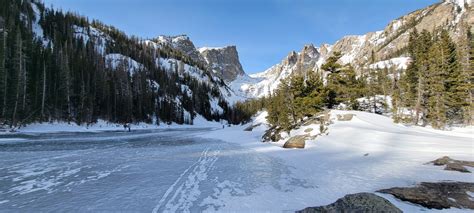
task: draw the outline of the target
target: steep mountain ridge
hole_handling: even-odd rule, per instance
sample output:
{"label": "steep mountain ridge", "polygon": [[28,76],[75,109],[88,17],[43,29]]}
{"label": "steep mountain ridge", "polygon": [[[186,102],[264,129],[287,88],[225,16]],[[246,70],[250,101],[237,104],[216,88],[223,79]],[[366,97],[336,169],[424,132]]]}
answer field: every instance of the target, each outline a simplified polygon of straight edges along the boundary
{"label": "steep mountain ridge", "polygon": [[[290,52],[288,56],[280,63],[275,65],[263,72],[252,75],[253,79],[238,79],[231,83],[231,87],[238,93],[243,94],[248,97],[260,97],[267,96],[277,88],[281,80],[295,74],[310,71],[320,72],[320,67],[325,61],[325,60],[336,52],[340,52],[342,56],[339,62],[343,64],[350,64],[357,68],[376,65],[393,66],[402,69],[406,67],[410,60],[404,55],[409,37],[409,33],[415,29],[419,31],[426,30],[431,31],[441,28],[448,29],[455,41],[459,40],[459,35],[466,30],[466,26],[474,26],[474,9],[472,6],[472,0],[447,0],[413,12],[390,22],[382,31],[370,32],[364,35],[352,35],[344,37],[332,45],[328,44],[323,44],[318,48],[314,48],[317,52],[318,57],[314,57],[308,56],[306,45],[301,52]],[[372,61],[372,51],[374,54],[375,61]],[[323,77],[325,73],[320,73]]]}
{"label": "steep mountain ridge", "polygon": [[310,44],[304,46],[302,50],[299,52],[292,51],[281,63],[274,66],[261,73],[250,75],[250,81],[248,77],[240,78],[230,84],[236,93],[248,98],[257,97],[261,97],[269,94],[277,88],[278,86],[277,82],[290,76],[296,73],[303,73],[308,70],[313,71],[318,71],[323,61],[323,59],[319,49]]}

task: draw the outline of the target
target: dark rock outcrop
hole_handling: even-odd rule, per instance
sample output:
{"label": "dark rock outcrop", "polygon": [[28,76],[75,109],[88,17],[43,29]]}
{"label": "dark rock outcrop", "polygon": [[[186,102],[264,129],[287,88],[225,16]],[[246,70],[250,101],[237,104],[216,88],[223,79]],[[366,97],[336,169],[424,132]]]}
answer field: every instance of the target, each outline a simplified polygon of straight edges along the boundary
{"label": "dark rock outcrop", "polygon": [[398,187],[377,191],[383,193],[390,194],[401,200],[417,204],[432,209],[445,209],[453,207],[456,208],[463,208],[474,209],[474,199],[471,193],[474,193],[474,183],[458,182],[448,182],[430,183],[424,182],[414,187]]}
{"label": "dark rock outcrop", "polygon": [[200,48],[199,51],[201,55],[205,60],[212,71],[217,75],[228,82],[235,80],[238,76],[242,76],[246,74],[245,73],[240,62],[236,46],[226,46],[228,47],[216,48]]}
{"label": "dark rock outcrop", "polygon": [[314,207],[310,207],[300,211],[297,211],[297,213],[338,213],[342,212],[361,213],[376,213],[380,212],[391,213],[399,213],[403,212],[387,200],[381,197],[371,193],[359,193],[355,194],[347,195],[342,198],[331,204],[326,206]]}
{"label": "dark rock outcrop", "polygon": [[470,167],[474,167],[474,162],[468,161],[464,161],[456,160],[452,159],[447,156],[444,156],[444,157],[437,159],[429,163],[433,163],[436,166],[445,166],[444,170],[455,171],[466,173],[471,173],[466,167],[466,166]]}
{"label": "dark rock outcrop", "polygon": [[268,129],[262,137],[262,141],[265,142],[276,142],[282,139],[281,134],[284,131],[280,128],[276,127],[270,127],[272,128]]}

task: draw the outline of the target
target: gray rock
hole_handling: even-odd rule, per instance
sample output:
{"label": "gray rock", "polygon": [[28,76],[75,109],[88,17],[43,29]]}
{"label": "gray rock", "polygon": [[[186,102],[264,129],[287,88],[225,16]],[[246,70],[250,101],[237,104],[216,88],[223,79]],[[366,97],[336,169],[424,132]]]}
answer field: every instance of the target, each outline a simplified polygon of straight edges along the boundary
{"label": "gray rock", "polygon": [[377,213],[381,212],[390,213],[399,213],[403,212],[387,200],[381,197],[371,193],[359,193],[355,194],[347,195],[342,198],[331,204],[326,206],[314,207],[310,207],[303,210],[297,211],[297,213],[338,213],[342,212],[361,213]]}
{"label": "gray rock", "polygon": [[455,171],[466,173],[471,173],[466,167],[465,169],[466,166],[470,167],[474,167],[474,162],[468,161],[464,161],[456,160],[452,159],[447,156],[445,156],[430,162],[431,163],[432,163],[436,166],[445,166],[444,170]]}
{"label": "gray rock", "polygon": [[406,188],[398,187],[378,191],[382,193],[390,194],[401,200],[421,205],[427,208],[433,209],[445,209],[453,207],[456,208],[463,208],[474,209],[474,200],[467,192],[474,192],[474,183],[458,182],[448,182],[430,183],[424,182],[414,187],[404,187]]}
{"label": "gray rock", "polygon": [[234,80],[239,76],[245,75],[245,73],[240,62],[236,46],[226,46],[228,47],[216,48],[203,48],[199,49],[200,55],[204,58],[207,63],[209,68],[217,75],[226,81],[230,82]]}
{"label": "gray rock", "polygon": [[301,149],[305,148],[305,142],[308,136],[306,135],[297,135],[299,136],[292,137],[284,144],[283,148],[296,148]]}

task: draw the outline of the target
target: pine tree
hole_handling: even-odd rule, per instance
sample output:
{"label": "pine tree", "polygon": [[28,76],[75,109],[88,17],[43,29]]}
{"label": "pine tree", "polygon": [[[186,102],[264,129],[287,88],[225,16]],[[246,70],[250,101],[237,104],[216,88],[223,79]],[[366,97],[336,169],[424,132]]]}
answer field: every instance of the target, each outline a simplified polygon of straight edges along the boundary
{"label": "pine tree", "polygon": [[5,111],[7,107],[6,104],[7,98],[6,100],[7,88],[7,76],[8,74],[6,68],[6,58],[7,44],[7,32],[5,27],[3,18],[0,15],[0,102],[1,106],[0,111],[0,116],[1,118],[5,118]]}
{"label": "pine tree", "polygon": [[462,123],[466,125],[472,125],[474,122],[474,102],[473,104],[474,93],[472,84],[474,80],[474,38],[472,34],[472,27],[467,24],[463,24],[462,28],[464,36],[462,36],[458,50],[460,69],[460,74],[457,78],[453,78],[457,83],[458,92],[464,92],[459,99],[463,104],[462,108],[463,116],[462,114],[463,119]]}
{"label": "pine tree", "polygon": [[463,121],[463,107],[465,107],[468,93],[463,89],[463,81],[464,81],[460,67],[458,61],[456,46],[451,39],[447,30],[442,30],[438,40],[440,48],[439,56],[441,57],[441,66],[438,68],[444,72],[445,72],[445,81],[443,94],[444,92],[446,96],[447,116],[451,123]]}
{"label": "pine tree", "polygon": [[16,32],[15,49],[15,53],[13,61],[14,61],[15,67],[13,74],[16,78],[12,87],[14,89],[13,106],[12,118],[11,127],[13,127],[17,126],[18,118],[19,104],[21,93],[21,89],[23,86],[22,78],[23,74],[24,71],[25,73],[24,60],[24,55],[23,51],[24,49],[22,35],[20,28],[18,27]]}
{"label": "pine tree", "polygon": [[418,55],[419,49],[419,34],[416,29],[410,33],[409,38],[408,48],[408,52],[412,60],[407,69],[402,76],[401,81],[401,85],[400,85],[403,90],[404,103],[403,104],[405,107],[412,108],[415,106],[415,102],[417,90],[418,81],[419,75],[418,77],[419,69],[419,53]]}
{"label": "pine tree", "polygon": [[446,124],[446,110],[445,103],[446,105],[445,89],[446,69],[445,71],[446,65],[445,57],[443,54],[443,47],[441,41],[437,41],[430,49],[428,54],[429,58],[430,65],[428,71],[427,88],[427,94],[429,97],[427,103],[427,119],[430,124],[435,128],[443,128]]}

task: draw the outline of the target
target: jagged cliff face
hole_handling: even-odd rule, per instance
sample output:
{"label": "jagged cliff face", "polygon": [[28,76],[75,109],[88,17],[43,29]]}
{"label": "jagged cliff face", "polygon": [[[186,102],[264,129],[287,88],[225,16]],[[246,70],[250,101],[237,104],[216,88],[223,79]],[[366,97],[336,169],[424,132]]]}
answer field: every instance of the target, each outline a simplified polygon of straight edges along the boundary
{"label": "jagged cliff face", "polygon": [[[261,73],[251,75],[254,79],[243,83],[241,79],[233,83],[232,88],[238,88],[241,94],[244,94],[250,97],[258,97],[267,96],[277,88],[280,80],[305,71],[319,71],[320,66],[335,52],[341,52],[342,56],[339,62],[343,64],[350,64],[358,68],[374,65],[395,66],[401,69],[405,68],[410,59],[400,53],[408,44],[409,34],[415,29],[419,31],[426,30],[431,31],[442,28],[448,30],[455,41],[459,39],[465,32],[468,26],[474,26],[474,13],[473,0],[447,0],[442,2],[414,12],[393,21],[388,24],[386,28],[380,31],[368,33],[364,35],[356,35],[344,37],[333,45],[327,44],[323,44],[320,48],[316,48],[311,45],[306,45],[300,53],[292,52],[280,63]],[[371,61],[372,52],[375,52],[375,61]]]}
{"label": "jagged cliff face", "polygon": [[303,49],[299,53],[292,51],[281,63],[276,65],[261,73],[256,74],[249,76],[253,79],[249,80],[248,78],[238,79],[230,84],[232,89],[238,94],[245,97],[260,97],[270,95],[271,92],[278,88],[278,85],[280,81],[296,73],[300,73],[318,71],[323,61],[323,59],[319,49],[311,45],[305,45]]}
{"label": "jagged cliff face", "polygon": [[184,35],[180,35],[178,36],[160,36],[152,41],[154,41],[160,45],[165,45],[177,50],[190,57],[194,61],[198,62],[204,65],[217,76],[228,82],[235,80],[239,76],[245,75],[245,73],[240,62],[236,46],[230,46],[214,48],[205,47],[198,49],[195,46],[188,36]]}
{"label": "jagged cliff face", "polygon": [[192,59],[197,62],[203,63],[205,62],[203,58],[197,50],[194,44],[187,35],[179,35],[177,36],[160,36],[156,39],[154,40],[157,42],[161,45],[166,45],[171,47],[182,52],[183,54],[187,55]]}
{"label": "jagged cliff face", "polygon": [[199,52],[206,62],[210,70],[218,76],[228,82],[233,81],[239,76],[245,75],[245,73],[240,62],[236,46],[226,46],[228,47],[216,48],[209,48],[205,47],[199,49]]}

